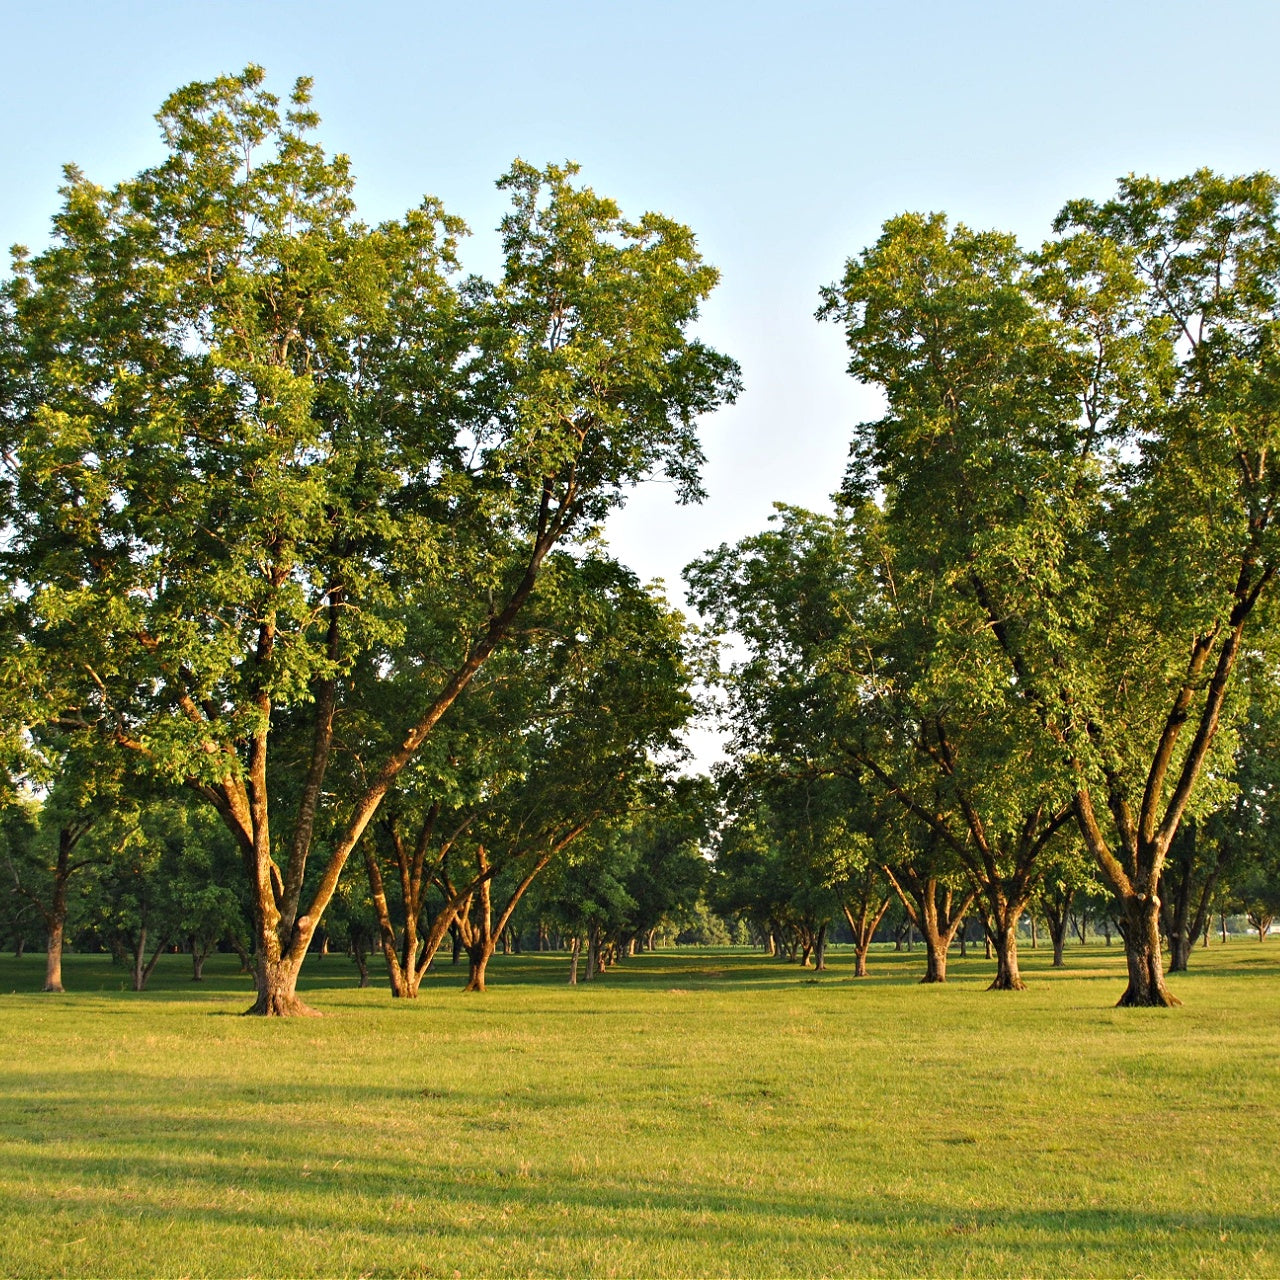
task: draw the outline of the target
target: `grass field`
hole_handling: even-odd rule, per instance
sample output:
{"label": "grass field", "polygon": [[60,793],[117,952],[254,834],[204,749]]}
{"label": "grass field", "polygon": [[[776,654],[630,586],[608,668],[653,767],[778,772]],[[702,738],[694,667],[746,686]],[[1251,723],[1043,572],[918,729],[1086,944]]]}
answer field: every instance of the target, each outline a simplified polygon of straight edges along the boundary
{"label": "grass field", "polygon": [[1241,940],[1195,953],[1193,973],[1173,981],[1186,1006],[1172,1011],[1114,1009],[1124,969],[1119,948],[1071,949],[1067,971],[1051,972],[1045,950],[1022,954],[1027,993],[985,993],[991,963],[953,959],[946,987],[917,986],[923,955],[873,954],[870,979],[852,980],[852,955],[838,951],[822,977],[742,952],[668,952],[629,960],[599,983],[568,988],[564,956],[495,957],[487,995],[464,995],[447,964],[416,1002],[397,1004],[379,987],[359,991],[346,958],[311,959],[303,984],[327,1018],[277,1022],[238,1017],[251,994],[232,957],[211,960],[203,986],[190,984],[187,959],[172,956],[143,995],[124,991],[125,975],[100,957],[67,957],[68,996],[39,995],[43,956],[0,961],[0,1273],[6,1276],[911,1275],[1280,1276],[1280,944]]}

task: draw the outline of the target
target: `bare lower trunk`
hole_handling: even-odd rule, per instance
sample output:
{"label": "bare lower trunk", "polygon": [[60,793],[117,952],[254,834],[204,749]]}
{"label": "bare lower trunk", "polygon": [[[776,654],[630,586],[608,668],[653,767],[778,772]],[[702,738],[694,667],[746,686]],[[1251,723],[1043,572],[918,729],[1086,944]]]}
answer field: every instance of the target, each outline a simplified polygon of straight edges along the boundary
{"label": "bare lower trunk", "polygon": [[867,973],[867,956],[874,934],[889,906],[890,898],[877,899],[873,894],[862,894],[856,910],[850,902],[842,901],[842,908],[851,931],[855,948],[855,977],[865,977]]}
{"label": "bare lower trunk", "polygon": [[1144,897],[1135,896],[1125,902],[1125,921],[1124,940],[1129,980],[1128,987],[1117,1003],[1120,1007],[1172,1007],[1182,1003],[1165,987],[1159,925],[1159,900],[1154,896]]}
{"label": "bare lower trunk", "polygon": [[361,989],[369,987],[368,954],[363,945],[353,945],[351,954],[358,971],[358,985]]}
{"label": "bare lower trunk", "polygon": [[829,924],[824,921],[819,930],[814,951],[815,971],[825,971],[827,967],[826,962],[826,946]]}
{"label": "bare lower trunk", "polygon": [[[389,984],[394,998],[416,998],[418,989],[416,969],[413,963],[403,964],[386,896],[385,887],[375,848],[371,840],[365,842],[364,855],[371,896],[379,929],[379,941],[386,964]],[[407,934],[414,922],[413,912],[409,910],[406,921],[406,942],[413,946]],[[358,961],[363,985],[367,983],[367,968]]]}
{"label": "bare lower trunk", "polygon": [[573,937],[571,947],[571,958],[570,971],[568,981],[569,985],[578,985],[579,958],[580,957],[581,941],[577,935]]}
{"label": "bare lower trunk", "polygon": [[946,983],[947,942],[926,933],[924,940],[926,947],[926,972],[920,983]]}
{"label": "bare lower trunk", "polygon": [[1017,918],[1015,914],[1012,920],[996,924],[994,931],[994,949],[996,954],[997,968],[996,976],[987,990],[1026,990],[1026,985],[1020,976],[1018,961],[1016,932],[1017,928]]}
{"label": "bare lower trunk", "polygon": [[486,989],[485,976],[488,962],[495,948],[495,939],[486,939],[468,949],[469,975],[464,990],[483,993]]}
{"label": "bare lower trunk", "polygon": [[317,1011],[305,1004],[295,992],[300,963],[287,957],[272,961],[259,954],[255,975],[258,991],[255,1003],[246,1013],[250,1015],[267,1016],[320,1016]]}
{"label": "bare lower trunk", "polygon": [[170,943],[167,935],[162,935],[148,962],[146,954],[146,943],[148,930],[143,925],[139,930],[136,940],[133,958],[132,982],[134,991],[139,992],[143,991],[156,967],[160,956]]}
{"label": "bare lower trunk", "polygon": [[60,993],[64,992],[62,980],[62,959],[65,925],[63,919],[57,919],[49,927],[46,957],[46,974],[43,990],[47,992]]}

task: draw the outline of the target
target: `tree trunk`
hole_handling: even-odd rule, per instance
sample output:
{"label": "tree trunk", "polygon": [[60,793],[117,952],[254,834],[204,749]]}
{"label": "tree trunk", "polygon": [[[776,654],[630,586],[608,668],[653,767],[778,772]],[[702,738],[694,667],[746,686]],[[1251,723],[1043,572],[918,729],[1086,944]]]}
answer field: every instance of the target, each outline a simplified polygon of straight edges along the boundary
{"label": "tree trunk", "polygon": [[1124,939],[1129,981],[1127,988],[1117,1003],[1119,1007],[1171,1007],[1182,1002],[1169,992],[1164,983],[1160,930],[1159,901],[1155,895],[1145,897],[1134,895],[1125,902]]}
{"label": "tree trunk", "polygon": [[920,980],[922,984],[946,983],[947,945],[938,937],[925,934],[924,941],[926,948],[926,969],[924,977]]}
{"label": "tree trunk", "polygon": [[[367,958],[367,952],[362,942],[353,942],[351,953],[358,970],[358,987],[362,989],[369,987],[369,976]],[[393,997],[395,992],[393,987]]]}
{"label": "tree trunk", "polygon": [[296,993],[296,985],[301,962],[286,956],[273,960],[260,952],[257,958],[255,978],[257,985],[257,996],[254,1005],[245,1013],[258,1016],[320,1016],[318,1011],[305,1004]]}
{"label": "tree trunk", "polygon": [[874,934],[889,906],[890,898],[886,897],[877,903],[874,896],[863,894],[859,901],[857,914],[847,901],[842,901],[841,905],[852,934],[855,948],[855,977],[867,977],[867,956]]}
{"label": "tree trunk", "polygon": [[993,932],[997,966],[997,974],[987,990],[1026,990],[1026,985],[1020,976],[1017,951],[1017,919],[1019,912],[1010,912],[1004,921],[996,921]]}
{"label": "tree trunk", "polygon": [[49,926],[46,954],[46,972],[43,990],[46,992],[59,993],[65,992],[62,981],[62,959],[65,923],[65,913],[63,918],[57,919]]}
{"label": "tree trunk", "polygon": [[169,944],[168,935],[162,935],[148,962],[146,955],[147,928],[143,924],[139,929],[132,959],[133,966],[132,977],[133,991],[138,992],[145,990],[147,984],[158,963],[160,956]]}
{"label": "tree trunk", "polygon": [[820,927],[814,951],[815,971],[825,971],[827,967],[825,958],[827,937],[829,925],[824,921]]}
{"label": "tree trunk", "polygon": [[[383,879],[372,839],[365,839],[363,851],[370,891],[379,930],[379,941],[386,964],[389,983],[393,998],[417,998],[417,985],[413,963],[404,964],[398,947],[395,929],[392,922]],[[406,947],[414,945],[410,935],[413,925],[413,912],[407,914],[405,937]],[[357,961],[361,974],[363,986],[367,980],[367,966]]]}
{"label": "tree trunk", "polygon": [[145,925],[141,925],[139,929],[134,949],[133,960],[132,983],[134,992],[141,992],[144,986],[145,956],[145,951],[147,932]]}
{"label": "tree trunk", "polygon": [[468,948],[469,974],[464,990],[482,993],[486,990],[485,977],[488,962],[495,949],[495,939],[485,938]]}
{"label": "tree trunk", "polygon": [[45,992],[63,993],[61,966],[65,933],[68,881],[73,869],[70,862],[71,854],[87,827],[79,828],[63,826],[59,832],[59,845],[50,904],[46,917],[48,928],[47,936]]}
{"label": "tree trunk", "polygon": [[571,958],[570,971],[568,981],[569,985],[578,985],[578,978],[579,960],[581,945],[581,939],[576,935],[572,938],[571,951]]}
{"label": "tree trunk", "polygon": [[193,937],[190,941],[190,951],[192,958],[193,968],[192,981],[198,982],[203,981],[203,968],[212,944],[207,940],[203,942]]}

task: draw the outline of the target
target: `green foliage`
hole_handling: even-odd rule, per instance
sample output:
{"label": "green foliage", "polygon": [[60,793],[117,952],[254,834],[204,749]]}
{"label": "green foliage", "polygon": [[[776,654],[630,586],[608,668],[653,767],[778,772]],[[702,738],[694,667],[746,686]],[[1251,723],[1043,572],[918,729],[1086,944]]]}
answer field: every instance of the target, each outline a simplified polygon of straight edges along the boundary
{"label": "green foliage", "polygon": [[[500,183],[511,193],[499,279],[457,278],[461,224],[430,197],[402,218],[371,229],[356,218],[350,162],[319,147],[305,79],[282,105],[252,65],[239,75],[185,86],[158,113],[168,155],[136,178],[105,189],[69,168],[52,246],[34,258],[20,251],[0,298],[6,514],[11,530],[0,565],[21,659],[38,672],[43,719],[134,753],[157,780],[195,790],[220,814],[245,855],[261,957],[296,969],[349,856],[388,790],[486,660],[505,642],[554,548],[584,541],[633,484],[664,472],[684,501],[698,497],[696,417],[735,396],[737,366],[686,333],[716,279],[686,227],[654,213],[632,221],[575,179],[575,167],[515,165]],[[322,779],[338,755],[348,784],[331,812]],[[389,679],[396,690],[371,734],[366,710]],[[308,878],[308,857],[318,829],[327,831],[323,873]]]}

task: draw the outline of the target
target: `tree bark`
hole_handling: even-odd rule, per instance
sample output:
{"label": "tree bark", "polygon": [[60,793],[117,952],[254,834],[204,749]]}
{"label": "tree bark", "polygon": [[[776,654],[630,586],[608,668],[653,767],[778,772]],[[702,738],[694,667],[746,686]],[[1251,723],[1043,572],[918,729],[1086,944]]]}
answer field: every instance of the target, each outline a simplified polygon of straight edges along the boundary
{"label": "tree bark", "polygon": [[469,970],[468,979],[464,989],[466,991],[482,993],[486,990],[485,979],[487,964],[495,949],[494,940],[489,937],[468,948]]}
{"label": "tree bark", "polygon": [[957,928],[977,896],[974,890],[967,890],[957,903],[952,887],[942,884],[935,876],[918,874],[911,866],[896,870],[886,867],[886,873],[909,918],[922,935],[926,948],[926,971],[921,983],[942,983],[946,981],[947,951]]}
{"label": "tree bark", "polygon": [[987,990],[1026,990],[1026,985],[1020,975],[1017,951],[1017,913],[1011,913],[1013,917],[994,923],[993,940],[997,964],[997,973]]}
{"label": "tree bark", "polygon": [[255,977],[257,985],[257,998],[246,1014],[252,1016],[320,1016],[318,1011],[310,1007],[297,995],[296,985],[301,963],[289,957],[271,957],[260,952],[257,958]]}
{"label": "tree bark", "polygon": [[62,960],[65,924],[65,911],[61,918],[56,918],[49,926],[46,953],[46,972],[43,991],[53,993],[64,993],[64,987],[62,981]]}
{"label": "tree bark", "polygon": [[203,968],[212,944],[209,940],[202,940],[192,937],[190,941],[190,951],[192,958],[193,968],[192,981],[203,981]]}
{"label": "tree bark", "polygon": [[1181,1004],[1180,1000],[1169,992],[1164,982],[1158,898],[1153,895],[1143,898],[1136,896],[1125,902],[1125,922],[1124,938],[1129,981],[1128,986],[1118,1002],[1118,1007],[1173,1007]]}

